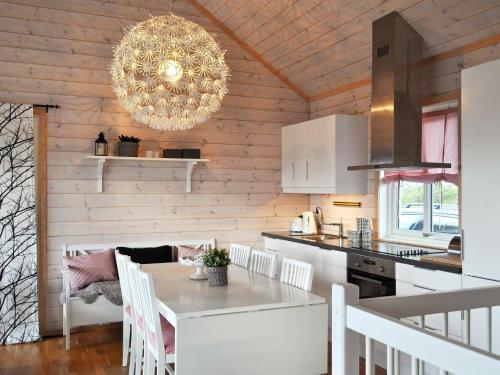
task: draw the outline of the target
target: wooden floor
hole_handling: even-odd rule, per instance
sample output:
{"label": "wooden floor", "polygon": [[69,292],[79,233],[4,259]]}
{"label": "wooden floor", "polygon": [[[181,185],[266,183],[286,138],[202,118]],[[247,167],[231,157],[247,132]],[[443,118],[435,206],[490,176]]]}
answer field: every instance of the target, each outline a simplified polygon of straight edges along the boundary
{"label": "wooden floor", "polygon": [[[72,334],[72,350],[65,351],[64,338],[60,337],[49,338],[37,343],[14,345],[0,346],[0,375],[61,375],[65,374],[78,375],[100,374],[107,375],[128,373],[128,368],[121,366],[121,326],[98,327],[94,329]],[[384,370],[377,368],[376,375],[386,374]],[[364,374],[364,364],[361,359],[360,374]],[[331,363],[329,363],[329,371],[331,368]]]}

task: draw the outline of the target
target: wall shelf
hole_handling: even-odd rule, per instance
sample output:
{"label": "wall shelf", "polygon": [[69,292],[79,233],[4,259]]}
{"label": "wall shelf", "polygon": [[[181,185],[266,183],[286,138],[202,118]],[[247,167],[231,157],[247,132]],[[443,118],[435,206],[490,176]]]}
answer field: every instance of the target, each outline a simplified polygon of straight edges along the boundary
{"label": "wall shelf", "polygon": [[177,164],[181,163],[185,164],[186,172],[186,192],[191,192],[191,183],[192,173],[195,165],[200,162],[209,162],[209,159],[195,159],[173,158],[159,158],[137,157],[106,156],[100,156],[88,155],[85,159],[96,160],[98,163],[97,188],[97,192],[103,192],[103,176],[104,166],[107,161],[119,162],[121,161],[152,162],[170,164]]}

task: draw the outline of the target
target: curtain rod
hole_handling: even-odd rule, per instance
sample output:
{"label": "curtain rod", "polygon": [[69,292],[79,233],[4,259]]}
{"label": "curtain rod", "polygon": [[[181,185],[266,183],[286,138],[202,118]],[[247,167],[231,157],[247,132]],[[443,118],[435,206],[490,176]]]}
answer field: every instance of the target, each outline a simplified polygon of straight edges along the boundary
{"label": "curtain rod", "polygon": [[57,105],[41,104],[33,104],[33,107],[41,107],[45,108],[46,112],[47,113],[48,113],[48,109],[51,108],[59,109],[60,107],[61,106]]}

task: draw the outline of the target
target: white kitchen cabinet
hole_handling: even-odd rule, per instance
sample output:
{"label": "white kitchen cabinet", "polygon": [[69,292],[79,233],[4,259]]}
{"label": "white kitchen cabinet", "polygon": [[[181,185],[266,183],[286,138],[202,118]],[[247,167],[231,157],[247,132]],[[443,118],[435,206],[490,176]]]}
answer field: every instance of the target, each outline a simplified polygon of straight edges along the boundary
{"label": "white kitchen cabinet", "polygon": [[347,171],[347,166],[365,164],[368,158],[367,137],[367,120],[364,116],[342,115],[331,115],[282,128],[282,183],[283,191],[291,193],[362,194],[366,192],[367,186],[367,176],[366,171]]}
{"label": "white kitchen cabinet", "polygon": [[461,137],[461,217],[463,233],[463,273],[467,275],[481,277],[494,280],[500,280],[500,247],[497,242],[492,239],[498,231],[498,213],[500,209],[500,201],[497,197],[500,184],[500,98],[500,59],[484,64],[462,70]]}
{"label": "white kitchen cabinet", "polygon": [[[438,291],[447,291],[461,289],[462,281],[461,275],[442,271],[425,269],[402,263],[396,263],[396,295],[401,296],[418,295]],[[456,311],[449,314],[448,329],[450,337],[460,340],[462,336],[462,323],[461,312]],[[442,334],[442,317],[439,313],[425,316],[425,324],[427,328],[439,334]],[[419,323],[417,317],[409,317],[406,319],[415,324]]]}
{"label": "white kitchen cabinet", "polygon": [[306,165],[303,161],[307,159],[307,148],[302,145],[307,136],[308,127],[305,122],[303,127],[295,125],[282,128],[282,186],[306,185]]}
{"label": "white kitchen cabinet", "polygon": [[[487,351],[487,309],[483,308],[481,309],[475,309],[471,310],[470,319],[470,340],[471,345]],[[491,335],[492,339],[492,352],[500,356],[500,307],[492,307],[492,331]],[[462,286],[464,289],[471,288],[476,288],[492,286],[500,286],[500,282],[462,275]]]}

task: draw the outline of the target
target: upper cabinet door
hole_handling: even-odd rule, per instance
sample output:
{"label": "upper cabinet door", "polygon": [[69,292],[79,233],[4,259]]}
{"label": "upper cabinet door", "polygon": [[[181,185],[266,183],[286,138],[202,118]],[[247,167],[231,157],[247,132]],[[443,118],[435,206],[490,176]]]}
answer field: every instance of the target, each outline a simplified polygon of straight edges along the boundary
{"label": "upper cabinet door", "polygon": [[282,128],[282,177],[283,192],[298,193],[316,193],[320,194],[351,193],[361,194],[365,192],[367,184],[366,172],[347,172],[347,166],[363,164],[358,160],[367,160],[367,119],[361,116],[333,115]]}
{"label": "upper cabinet door", "polygon": [[463,273],[469,275],[496,280],[500,280],[500,247],[494,239],[499,227],[498,211],[500,213],[500,202],[498,195],[500,184],[500,60],[491,62],[470,68],[462,71],[462,100],[461,111],[462,115],[461,132],[461,179],[462,227],[464,231],[463,245],[464,251]]}
{"label": "upper cabinet door", "polygon": [[335,129],[334,118],[330,117],[326,117],[311,121],[311,125],[308,126],[307,141],[306,176],[308,187],[319,188],[335,188]]}
{"label": "upper cabinet door", "polygon": [[306,186],[306,166],[305,161],[307,153],[307,149],[303,143],[307,138],[307,130],[306,123],[282,127],[282,186],[287,187]]}

